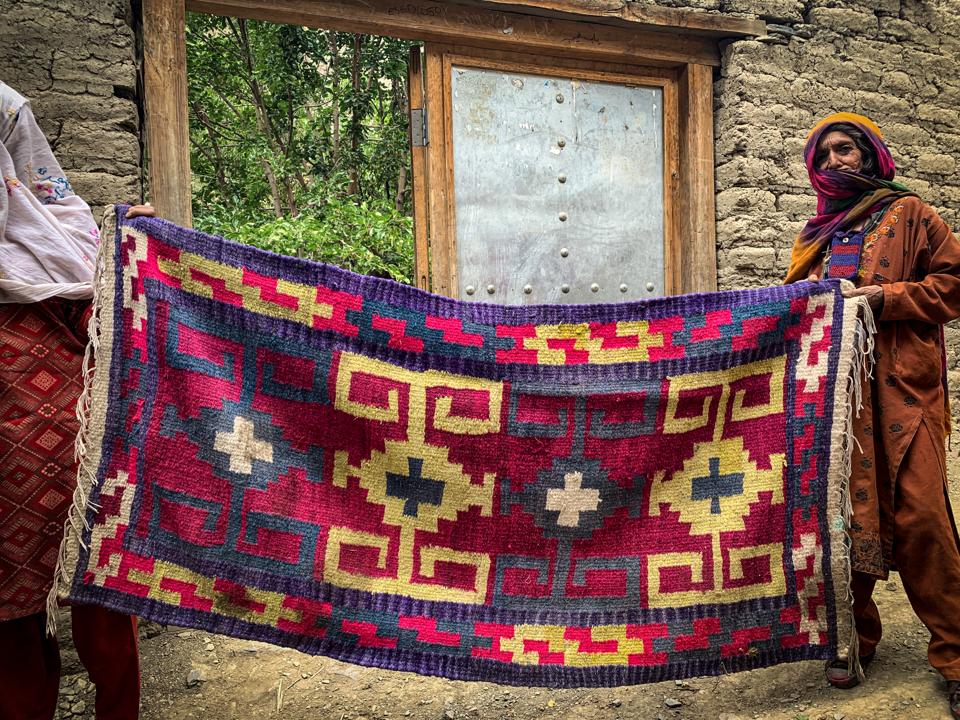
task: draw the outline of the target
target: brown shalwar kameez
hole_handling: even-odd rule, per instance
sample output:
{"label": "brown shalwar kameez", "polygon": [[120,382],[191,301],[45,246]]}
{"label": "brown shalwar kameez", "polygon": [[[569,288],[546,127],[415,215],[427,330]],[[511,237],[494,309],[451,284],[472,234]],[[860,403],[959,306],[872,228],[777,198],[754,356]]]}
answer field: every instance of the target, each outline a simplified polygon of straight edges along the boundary
{"label": "brown shalwar kameez", "polygon": [[947,493],[944,438],[950,427],[942,380],[941,325],[960,316],[960,244],[937,213],[915,196],[896,199],[864,239],[858,285],[879,285],[884,289],[883,310],[878,314],[873,378],[863,383],[863,406],[853,428],[859,445],[854,447],[851,481],[853,516],[851,527],[854,605],[861,657],[872,654],[882,634],[879,614],[871,596],[877,578],[885,578],[890,569],[897,569],[914,611],[931,632],[928,661],[949,680],[960,680],[960,548]]}

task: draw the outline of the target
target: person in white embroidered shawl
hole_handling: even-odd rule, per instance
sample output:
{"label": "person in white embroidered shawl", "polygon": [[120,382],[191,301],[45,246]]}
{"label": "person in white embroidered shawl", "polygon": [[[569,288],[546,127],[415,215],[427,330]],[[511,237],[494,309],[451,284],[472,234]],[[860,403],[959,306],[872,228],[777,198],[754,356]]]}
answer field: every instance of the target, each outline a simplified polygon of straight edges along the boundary
{"label": "person in white embroidered shawl", "polygon": [[[87,299],[92,297],[92,275],[99,244],[99,232],[89,207],[73,190],[35,119],[28,100],[0,81],[0,169],[6,192],[0,194],[0,303],[28,303],[55,297],[70,299]],[[132,207],[128,216],[153,215],[153,209],[146,204]]]}
{"label": "person in white embroidered shawl", "polygon": [[[0,704],[0,718],[52,718],[56,710],[60,670],[58,639],[46,636],[45,596],[52,583],[57,546],[76,479],[71,437],[78,431],[75,407],[82,385],[81,370],[99,234],[89,206],[73,192],[25,98],[0,81],[0,171],[5,189],[0,194],[0,540]],[[139,702],[139,672],[136,620],[94,605],[71,607],[74,644],[96,687],[96,717],[100,720],[137,717]],[[154,215],[150,206],[135,206],[133,214]]]}
{"label": "person in white embroidered shawl", "polygon": [[28,101],[0,81],[0,167],[6,192],[0,195],[0,302],[9,303],[37,302],[55,296],[71,299],[83,299],[92,297],[92,274],[99,243],[99,233],[88,205],[73,192],[44,135],[35,121]]}

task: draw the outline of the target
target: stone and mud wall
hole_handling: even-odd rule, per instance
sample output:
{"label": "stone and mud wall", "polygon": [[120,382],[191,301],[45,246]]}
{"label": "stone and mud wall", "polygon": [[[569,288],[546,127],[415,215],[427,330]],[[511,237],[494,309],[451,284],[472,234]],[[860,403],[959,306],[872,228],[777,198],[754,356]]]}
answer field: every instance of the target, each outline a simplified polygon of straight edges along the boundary
{"label": "stone and mud wall", "polygon": [[[718,278],[721,289],[775,284],[784,276],[792,240],[815,205],[800,155],[806,134],[817,119],[832,111],[850,110],[871,116],[884,130],[902,179],[934,206],[956,230],[960,224],[960,0],[808,0],[656,0],[662,6],[757,17],[767,22],[766,37],[726,43],[715,84],[715,106]],[[137,48],[138,0],[0,0],[0,77],[33,100],[34,109],[77,191],[97,208],[118,199],[135,200],[141,196],[142,174]],[[951,369],[959,369],[960,328],[948,328]],[[616,0],[583,0],[591,6],[616,4]],[[960,389],[960,374],[952,385]]]}
{"label": "stone and mud wall", "polygon": [[141,158],[139,94],[135,28],[137,13],[129,0],[0,0],[0,79],[31,100],[33,110],[76,192],[90,204],[99,221],[101,208],[118,200],[139,201],[141,194]]}
{"label": "stone and mud wall", "polygon": [[[733,42],[726,47],[715,85],[716,184],[717,196],[718,279],[721,289],[778,283],[787,270],[793,238],[816,208],[801,156],[807,133],[817,120],[833,111],[852,111],[867,115],[880,125],[898,167],[898,178],[933,206],[957,233],[960,229],[960,0],[874,0],[864,3],[830,0],[803,3],[785,0],[695,0],[690,4],[662,2],[683,7],[697,6],[712,12],[749,12],[767,21],[767,37]],[[949,373],[955,418],[960,400],[960,328],[947,327]]]}

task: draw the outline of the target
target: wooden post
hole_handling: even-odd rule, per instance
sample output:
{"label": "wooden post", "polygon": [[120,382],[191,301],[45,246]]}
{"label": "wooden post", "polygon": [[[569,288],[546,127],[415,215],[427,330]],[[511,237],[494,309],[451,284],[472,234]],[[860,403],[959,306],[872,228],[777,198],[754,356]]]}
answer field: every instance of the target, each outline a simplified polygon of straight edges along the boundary
{"label": "wooden post", "polygon": [[415,125],[413,121],[414,115],[419,113],[421,126],[425,120],[422,114],[425,107],[421,56],[422,48],[416,44],[409,50],[408,71],[408,93],[410,113],[410,142],[412,173],[411,183],[415,247],[414,252],[415,275],[414,282],[419,289],[430,290],[430,267],[428,230],[427,149],[422,143],[422,135],[418,138],[414,138]]}
{"label": "wooden post", "polygon": [[431,262],[431,289],[433,293],[454,297],[458,295],[456,273],[455,224],[453,220],[453,190],[452,143],[449,133],[450,110],[446,101],[444,73],[444,53],[441,47],[426,43],[425,48],[425,96],[427,101],[430,148],[428,153],[430,250]]}
{"label": "wooden post", "polygon": [[142,4],[147,160],[149,179],[149,197],[159,216],[189,228],[192,224],[185,30],[185,0],[143,0]]}
{"label": "wooden post", "polygon": [[715,193],[714,185],[713,82],[712,66],[699,64],[688,64],[680,77],[680,155],[682,186],[681,193],[681,239],[680,268],[681,293],[717,291],[717,277]]}

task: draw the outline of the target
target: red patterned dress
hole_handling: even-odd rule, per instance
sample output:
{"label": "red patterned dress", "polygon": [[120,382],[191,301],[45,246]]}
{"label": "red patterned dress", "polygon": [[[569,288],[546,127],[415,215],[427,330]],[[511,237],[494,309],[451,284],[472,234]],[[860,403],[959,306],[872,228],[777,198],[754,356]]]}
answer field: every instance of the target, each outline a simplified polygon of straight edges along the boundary
{"label": "red patterned dress", "polygon": [[81,369],[86,337],[85,328],[89,302],[51,299],[36,304],[0,304],[0,479],[0,596],[0,621],[42,612],[52,580],[66,515],[76,483],[74,443],[78,428],[76,403],[81,391]]}

